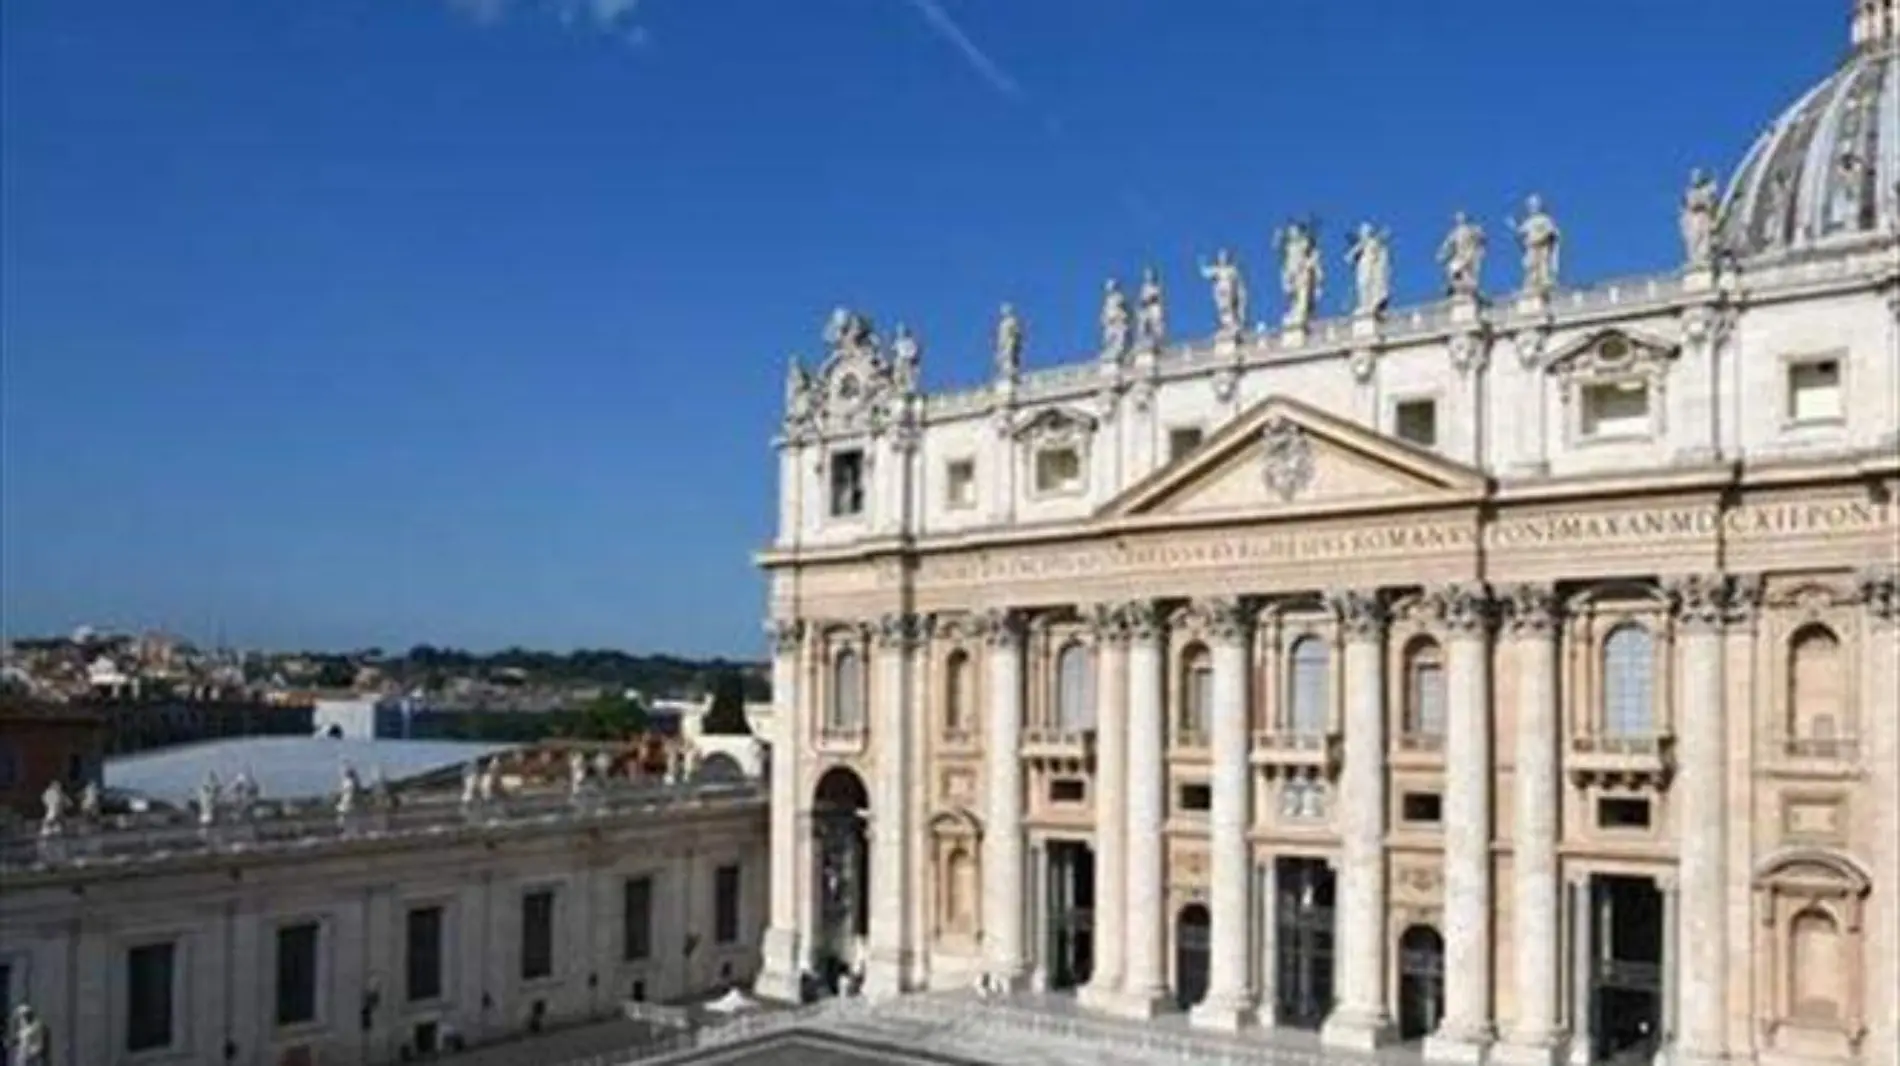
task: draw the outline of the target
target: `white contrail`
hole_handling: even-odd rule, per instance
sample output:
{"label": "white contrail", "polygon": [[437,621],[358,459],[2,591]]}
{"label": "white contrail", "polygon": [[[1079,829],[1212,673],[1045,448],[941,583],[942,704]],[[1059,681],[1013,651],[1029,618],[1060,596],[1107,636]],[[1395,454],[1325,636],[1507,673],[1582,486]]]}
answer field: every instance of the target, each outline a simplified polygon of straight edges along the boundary
{"label": "white contrail", "polygon": [[998,93],[1015,100],[1025,100],[1027,95],[1017,81],[969,37],[938,0],[908,0],[934,34],[956,49],[973,71]]}

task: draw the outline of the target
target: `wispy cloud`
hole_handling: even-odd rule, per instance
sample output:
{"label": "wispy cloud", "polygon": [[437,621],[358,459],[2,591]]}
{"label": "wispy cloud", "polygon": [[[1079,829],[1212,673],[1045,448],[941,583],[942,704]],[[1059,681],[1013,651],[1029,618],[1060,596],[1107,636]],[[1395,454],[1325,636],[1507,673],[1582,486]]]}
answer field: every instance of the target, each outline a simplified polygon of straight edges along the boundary
{"label": "wispy cloud", "polygon": [[481,25],[495,25],[517,11],[524,14],[554,18],[563,24],[618,37],[636,45],[649,43],[649,32],[637,19],[643,0],[447,0],[449,8]]}
{"label": "wispy cloud", "polygon": [[909,0],[910,4],[933,33],[958,52],[969,67],[996,92],[1013,100],[1022,101],[1027,99],[1027,95],[1018,81],[977,44],[950,15],[939,0]]}

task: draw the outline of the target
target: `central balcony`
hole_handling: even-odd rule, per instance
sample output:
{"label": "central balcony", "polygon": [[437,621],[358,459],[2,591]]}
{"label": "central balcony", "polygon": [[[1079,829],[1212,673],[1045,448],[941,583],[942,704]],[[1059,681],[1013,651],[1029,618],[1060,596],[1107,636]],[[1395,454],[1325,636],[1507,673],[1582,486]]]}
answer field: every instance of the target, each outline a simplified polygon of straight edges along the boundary
{"label": "central balcony", "polygon": [[1675,772],[1674,746],[1675,738],[1668,732],[1648,735],[1576,735],[1571,737],[1567,768],[1572,780],[1580,786],[1665,788]]}
{"label": "central balcony", "polygon": [[1251,763],[1269,778],[1280,776],[1311,779],[1330,778],[1336,775],[1342,760],[1342,736],[1336,731],[1313,732],[1283,729],[1255,730],[1252,740]]}
{"label": "central balcony", "polygon": [[1025,760],[1042,767],[1062,772],[1080,772],[1093,766],[1096,753],[1096,731],[1092,728],[1082,729],[1038,726],[1025,728],[1022,735],[1021,752]]}

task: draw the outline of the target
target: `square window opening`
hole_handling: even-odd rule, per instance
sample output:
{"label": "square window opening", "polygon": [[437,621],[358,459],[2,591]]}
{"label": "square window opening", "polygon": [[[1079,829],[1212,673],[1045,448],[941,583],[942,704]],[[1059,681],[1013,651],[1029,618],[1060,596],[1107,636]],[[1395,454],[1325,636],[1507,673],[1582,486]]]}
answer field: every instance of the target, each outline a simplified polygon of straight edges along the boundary
{"label": "square window opening", "polygon": [[1585,438],[1610,438],[1647,436],[1650,431],[1650,390],[1647,383],[1637,380],[1588,384],[1580,390],[1581,416],[1580,431]]}
{"label": "square window opening", "polygon": [[1178,427],[1170,430],[1168,440],[1168,458],[1170,462],[1177,461],[1198,448],[1204,440],[1204,431],[1199,427]]}
{"label": "square window opening", "polygon": [[1437,792],[1408,792],[1403,795],[1401,803],[1402,819],[1407,822],[1422,824],[1438,824],[1442,822],[1442,796]]}
{"label": "square window opening", "polygon": [[863,514],[865,499],[865,455],[860,449],[847,449],[833,453],[829,462],[829,492],[830,512],[833,517],[851,517]]}
{"label": "square window opening", "polygon": [[975,506],[977,501],[974,460],[965,459],[950,461],[946,466],[946,505],[952,509],[967,509]]}
{"label": "square window opening", "polygon": [[1796,423],[1814,423],[1838,421],[1842,416],[1841,362],[1832,358],[1794,363],[1788,368],[1788,419]]}
{"label": "square window opening", "polygon": [[1600,827],[1606,829],[1648,829],[1651,825],[1651,806],[1647,799],[1627,797],[1606,797],[1599,799],[1597,806],[1597,819]]}
{"label": "square window opening", "polygon": [[1079,491],[1082,485],[1082,466],[1080,451],[1073,447],[1051,447],[1039,450],[1035,457],[1034,480],[1037,491],[1041,493],[1062,493]]}
{"label": "square window opening", "polygon": [[1205,813],[1211,810],[1211,785],[1204,783],[1186,783],[1181,786],[1179,792],[1179,807],[1183,812]]}
{"label": "square window opening", "polygon": [[1049,796],[1052,803],[1080,803],[1086,800],[1086,786],[1082,780],[1074,778],[1056,778],[1049,783]]}
{"label": "square window opening", "polygon": [[1394,433],[1401,440],[1421,447],[1430,448],[1437,446],[1437,402],[1432,399],[1414,399],[1399,402],[1394,408]]}

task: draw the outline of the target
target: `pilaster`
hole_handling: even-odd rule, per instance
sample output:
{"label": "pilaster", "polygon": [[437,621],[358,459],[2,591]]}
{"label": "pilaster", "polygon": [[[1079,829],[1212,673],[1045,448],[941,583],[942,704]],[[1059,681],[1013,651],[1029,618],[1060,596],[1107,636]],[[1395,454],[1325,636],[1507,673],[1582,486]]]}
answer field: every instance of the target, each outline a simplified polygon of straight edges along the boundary
{"label": "pilaster", "polygon": [[[1867,1048],[1886,1050],[1885,1063],[1900,1064],[1900,894],[1893,889],[1900,886],[1900,718],[1893,713],[1894,694],[1900,691],[1900,568],[1890,564],[1865,571],[1860,578],[1860,593],[1867,613],[1866,658],[1861,680],[1861,721],[1868,723],[1873,792],[1872,863],[1876,888],[1870,900],[1873,922],[1869,982],[1870,995],[1864,1016],[1871,1021]],[[1882,1062],[1877,1053],[1868,1066]]]}
{"label": "pilaster", "polygon": [[1489,933],[1492,912],[1490,787],[1492,767],[1489,710],[1489,640],[1493,610],[1489,590],[1480,585],[1460,584],[1438,591],[1432,599],[1448,639],[1446,764],[1447,781],[1444,817],[1444,912],[1446,920],[1446,1015],[1438,1030],[1425,1042],[1425,1057],[1431,1061],[1469,1063],[1482,1062],[1495,1035],[1491,1017],[1492,952]]}
{"label": "pilaster", "polygon": [[1337,1005],[1322,1027],[1321,1041],[1328,1046],[1367,1051],[1391,1042],[1395,1035],[1386,1004],[1385,983],[1387,949],[1385,929],[1386,885],[1384,844],[1385,792],[1385,695],[1383,646],[1387,619],[1385,603],[1375,592],[1350,591],[1330,597],[1344,639],[1345,701],[1344,759],[1340,779],[1340,820],[1339,936]]}
{"label": "pilaster", "polygon": [[1677,1066],[1702,1066],[1724,1060],[1727,1053],[1725,986],[1721,978],[1727,962],[1725,788],[1722,630],[1728,609],[1729,581],[1721,575],[1690,575],[1669,582],[1679,634],[1681,686],[1677,713],[1679,781],[1675,784],[1680,888],[1677,941],[1684,949],[1677,967],[1691,979],[1680,982],[1679,1028],[1673,1061]]}
{"label": "pilaster", "polygon": [[1212,718],[1209,738],[1213,761],[1209,843],[1211,940],[1208,994],[1191,1014],[1196,1026],[1232,1031],[1246,1024],[1254,1010],[1248,975],[1248,952],[1251,942],[1248,881],[1251,858],[1246,836],[1251,807],[1249,793],[1249,737],[1247,703],[1249,611],[1236,599],[1214,599],[1197,605],[1204,621],[1212,658]]}
{"label": "pilaster", "polygon": [[911,658],[921,633],[921,619],[914,614],[894,613],[881,617],[876,634],[876,683],[872,733],[876,751],[871,859],[870,948],[865,984],[866,995],[885,996],[904,992],[914,944],[906,905],[914,888],[908,877],[911,833],[909,824],[910,788],[908,768],[913,720],[910,687]]}
{"label": "pilaster", "polygon": [[1128,678],[1125,865],[1124,907],[1127,931],[1123,991],[1113,1010],[1124,1016],[1146,1018],[1170,1010],[1164,957],[1165,887],[1164,877],[1165,749],[1162,654],[1163,628],[1154,603],[1131,602],[1123,611],[1129,634]]}

